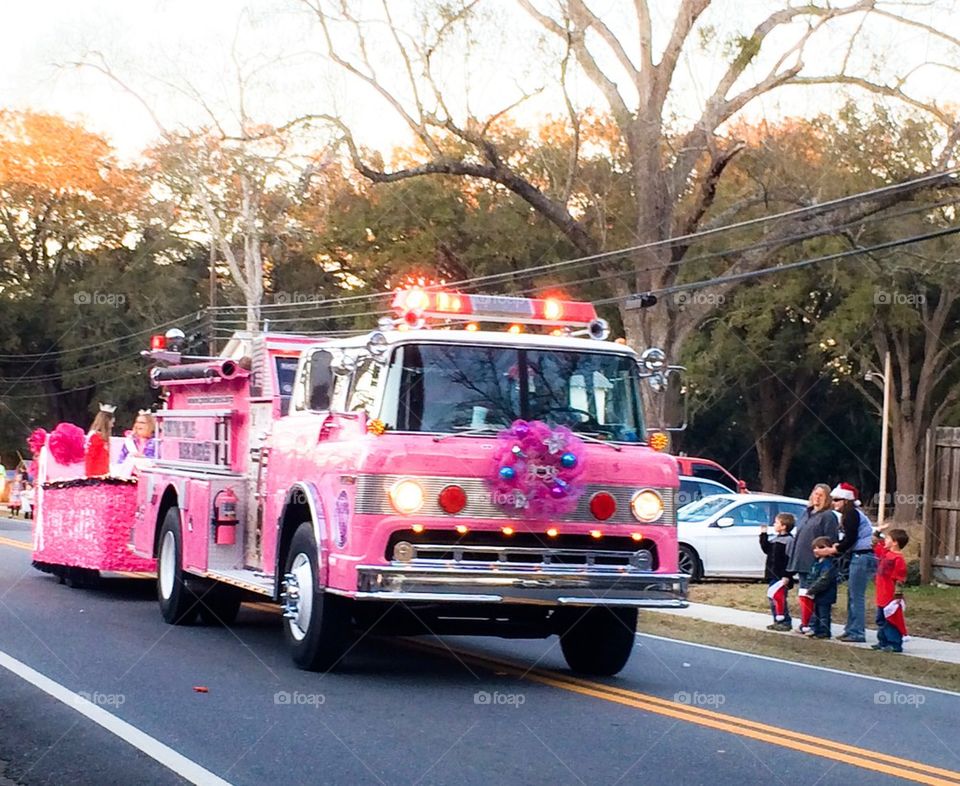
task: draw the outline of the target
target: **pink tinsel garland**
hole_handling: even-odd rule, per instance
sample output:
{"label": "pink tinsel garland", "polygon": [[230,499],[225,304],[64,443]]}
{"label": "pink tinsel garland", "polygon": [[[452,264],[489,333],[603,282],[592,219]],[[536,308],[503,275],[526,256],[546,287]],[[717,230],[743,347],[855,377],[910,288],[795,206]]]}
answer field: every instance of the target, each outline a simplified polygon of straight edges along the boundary
{"label": "pink tinsel garland", "polygon": [[566,427],[560,426],[554,429],[544,422],[518,420],[498,435],[498,444],[493,459],[492,473],[489,481],[494,503],[517,514],[544,517],[565,513],[574,509],[585,488],[577,482],[584,469],[582,460],[584,443]]}

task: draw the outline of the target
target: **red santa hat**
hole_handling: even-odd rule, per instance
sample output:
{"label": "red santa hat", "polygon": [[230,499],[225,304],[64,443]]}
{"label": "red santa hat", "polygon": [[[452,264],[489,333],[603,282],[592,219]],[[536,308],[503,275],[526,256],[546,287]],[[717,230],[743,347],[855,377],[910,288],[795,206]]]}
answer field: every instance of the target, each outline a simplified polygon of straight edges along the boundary
{"label": "red santa hat", "polygon": [[845,500],[854,501],[858,500],[859,496],[858,490],[851,484],[844,482],[842,482],[835,487],[831,492],[831,498],[835,500]]}

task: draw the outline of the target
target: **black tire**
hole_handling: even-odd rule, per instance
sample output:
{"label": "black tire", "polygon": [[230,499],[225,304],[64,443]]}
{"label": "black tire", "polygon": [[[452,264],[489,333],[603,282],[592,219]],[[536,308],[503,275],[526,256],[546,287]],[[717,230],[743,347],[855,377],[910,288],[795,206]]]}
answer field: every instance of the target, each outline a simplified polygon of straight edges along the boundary
{"label": "black tire", "polygon": [[579,673],[595,676],[612,676],[621,671],[627,663],[634,647],[637,622],[637,609],[592,607],[581,611],[574,611],[569,618],[569,625],[560,635],[562,652],[570,669]]}
{"label": "black tire", "polygon": [[76,567],[71,566],[64,569],[62,580],[68,587],[76,589],[91,588],[95,588],[100,583],[100,574],[99,570]]}
{"label": "black tire", "polygon": [[[296,601],[299,610],[296,616],[284,618],[284,637],[294,662],[299,668],[310,671],[330,671],[341,661],[348,648],[351,623],[349,600],[324,592],[318,585],[318,550],[311,523],[305,521],[296,530],[284,562],[285,568],[284,574],[297,573],[304,580],[297,583],[298,593],[302,582],[304,592]],[[305,602],[308,608],[301,607]]]}
{"label": "black tire", "polygon": [[691,582],[700,582],[703,578],[703,566],[698,554],[694,548],[686,544],[680,544],[678,551],[678,567],[679,571],[689,576]]}
{"label": "black tire", "polygon": [[189,625],[195,620],[198,610],[198,601],[196,596],[188,586],[182,568],[182,549],[181,530],[179,508],[173,507],[166,512],[160,531],[157,560],[157,592],[161,613],[165,622],[174,625]]}
{"label": "black tire", "polygon": [[242,592],[236,588],[222,584],[217,584],[199,593],[199,612],[201,621],[208,625],[221,625],[229,627],[236,621],[242,601]]}

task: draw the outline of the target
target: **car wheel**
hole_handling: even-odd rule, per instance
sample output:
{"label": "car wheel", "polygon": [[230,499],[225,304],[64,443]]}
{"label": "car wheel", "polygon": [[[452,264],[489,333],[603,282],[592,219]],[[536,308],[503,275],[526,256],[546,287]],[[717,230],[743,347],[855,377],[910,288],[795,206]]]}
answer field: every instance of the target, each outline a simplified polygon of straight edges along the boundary
{"label": "car wheel", "polygon": [[348,649],[351,615],[348,600],[326,592],[319,586],[318,550],[311,523],[303,522],[295,532],[285,561],[284,602],[284,635],[294,663],[301,669],[312,671],[328,671],[340,662]]}
{"label": "car wheel", "polygon": [[167,623],[175,625],[190,625],[196,617],[198,609],[196,596],[188,586],[182,568],[182,547],[179,508],[173,507],[167,511],[161,528],[157,564],[157,586],[158,598],[162,616]]}
{"label": "car wheel", "polygon": [[680,572],[690,576],[691,581],[698,582],[702,580],[703,576],[703,565],[695,549],[687,544],[680,544],[678,551],[678,567]]}
{"label": "car wheel", "polygon": [[624,668],[634,647],[637,622],[637,609],[591,607],[574,611],[564,616],[565,628],[560,634],[561,649],[568,665],[573,671],[592,676],[613,676]]}

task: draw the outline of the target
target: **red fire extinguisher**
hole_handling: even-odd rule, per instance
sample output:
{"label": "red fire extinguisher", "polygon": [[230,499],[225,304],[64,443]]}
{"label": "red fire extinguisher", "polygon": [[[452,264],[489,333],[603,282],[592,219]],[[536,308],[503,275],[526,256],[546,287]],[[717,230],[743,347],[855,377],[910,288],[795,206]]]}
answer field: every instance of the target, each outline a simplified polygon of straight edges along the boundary
{"label": "red fire extinguisher", "polygon": [[233,545],[236,541],[236,528],[238,523],[237,508],[238,498],[231,488],[227,488],[218,493],[214,498],[213,515],[215,530],[215,544],[220,545]]}

